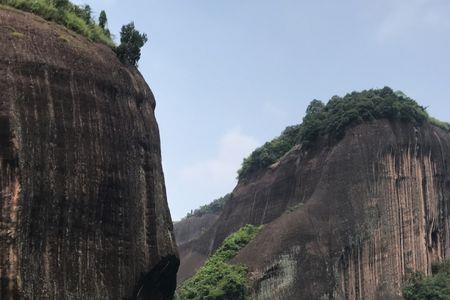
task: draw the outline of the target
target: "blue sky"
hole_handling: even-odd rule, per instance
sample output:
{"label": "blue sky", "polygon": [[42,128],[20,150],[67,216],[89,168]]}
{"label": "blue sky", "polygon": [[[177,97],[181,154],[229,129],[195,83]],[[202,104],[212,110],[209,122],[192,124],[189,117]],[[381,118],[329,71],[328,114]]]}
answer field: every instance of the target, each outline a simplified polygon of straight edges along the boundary
{"label": "blue sky", "polygon": [[157,102],[156,112],[162,139],[162,152],[169,203],[174,221],[180,219],[189,211],[231,191],[235,185],[236,172],[243,158],[256,147],[277,135],[288,125],[299,123],[308,104],[314,98],[323,100],[352,91],[387,86],[401,90],[428,108],[431,115],[450,122],[450,0],[318,0],[314,1],[292,0],[136,0],[130,1],[108,0],[74,1],[90,4],[97,13],[102,9],[107,10],[110,30],[118,36],[121,25],[134,20],[138,29],[149,34],[149,42],[143,51],[140,69],[155,94]]}

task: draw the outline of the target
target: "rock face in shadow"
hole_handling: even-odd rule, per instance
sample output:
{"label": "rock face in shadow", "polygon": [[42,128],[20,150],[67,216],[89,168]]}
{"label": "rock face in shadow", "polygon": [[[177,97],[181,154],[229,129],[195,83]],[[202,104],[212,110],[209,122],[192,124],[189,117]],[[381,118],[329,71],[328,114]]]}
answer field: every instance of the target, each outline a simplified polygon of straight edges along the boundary
{"label": "rock face in shadow", "polygon": [[[182,265],[182,269],[179,270],[178,275],[178,282],[181,282],[188,277],[194,275],[196,270],[203,264],[205,258],[205,254],[200,254],[196,252],[192,252],[191,250],[193,246],[198,245],[197,242],[198,238],[202,236],[205,232],[209,230],[220,217],[220,212],[216,213],[209,213],[198,216],[194,216],[188,217],[178,222],[174,222],[174,232],[176,240],[180,253],[180,257],[183,257],[186,263]],[[206,253],[206,251],[201,251],[201,253]]]}
{"label": "rock face in shadow", "polygon": [[137,69],[123,66],[109,47],[92,43],[60,26],[30,14],[0,7],[0,278],[0,299],[150,299],[171,299],[176,285],[176,273],[179,264],[170,214],[168,209],[161,160],[159,132],[154,114],[155,102],[151,91]]}
{"label": "rock face in shadow", "polygon": [[197,239],[199,237],[212,226],[219,217],[221,213],[207,213],[200,216],[191,216],[174,223],[174,232],[177,244],[182,245],[188,243],[193,240]]}
{"label": "rock face in shadow", "polygon": [[221,215],[212,227],[199,238],[180,248],[182,264],[180,270],[185,279],[193,273],[186,266],[200,265],[210,252],[217,248],[228,235],[246,224],[265,224],[263,231],[234,258],[233,262],[248,265],[252,284],[252,299],[351,299],[400,299],[403,282],[410,271],[430,273],[433,262],[450,257],[450,175],[450,134],[430,124],[416,127],[408,123],[380,120],[349,128],[344,138],[338,142],[333,142],[323,137],[311,150],[297,146],[276,164],[239,183]]}

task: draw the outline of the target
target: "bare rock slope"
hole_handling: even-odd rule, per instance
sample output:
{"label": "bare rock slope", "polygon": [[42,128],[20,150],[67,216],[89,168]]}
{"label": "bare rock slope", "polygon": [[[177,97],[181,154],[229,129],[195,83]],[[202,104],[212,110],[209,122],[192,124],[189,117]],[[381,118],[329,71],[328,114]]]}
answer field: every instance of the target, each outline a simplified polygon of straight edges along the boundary
{"label": "bare rock slope", "polygon": [[220,215],[219,213],[207,213],[200,216],[191,216],[174,223],[174,232],[177,244],[182,245],[190,242],[196,239],[200,236],[206,231],[216,222]]}
{"label": "bare rock slope", "polygon": [[427,123],[419,127],[399,121],[378,120],[349,128],[343,139],[334,144],[322,137],[311,150],[296,146],[277,163],[239,183],[218,220],[200,238],[180,247],[182,263],[179,278],[183,280],[193,274],[192,266],[201,265],[209,253],[215,250],[228,235],[246,224],[265,224],[263,231],[235,257],[234,262],[249,266],[252,288],[252,299],[351,299],[398,299],[407,273],[415,270],[430,273],[432,262],[450,257],[450,175],[450,133]]}
{"label": "bare rock slope", "polygon": [[167,204],[163,174],[161,165],[159,131],[154,114],[155,102],[151,91],[137,69],[121,65],[111,49],[103,45],[92,43],[60,26],[30,14],[0,7],[0,278],[0,299],[149,299],[170,299],[174,291],[178,260],[171,219]]}

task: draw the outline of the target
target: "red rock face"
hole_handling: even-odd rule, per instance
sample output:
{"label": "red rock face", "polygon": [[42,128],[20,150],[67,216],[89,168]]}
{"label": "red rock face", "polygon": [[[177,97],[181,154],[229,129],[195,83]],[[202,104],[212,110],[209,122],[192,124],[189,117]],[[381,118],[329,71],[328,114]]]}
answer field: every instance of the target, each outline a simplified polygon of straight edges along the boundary
{"label": "red rock face", "polygon": [[50,23],[30,14],[0,8],[0,269],[0,299],[149,299],[169,299],[174,291],[178,259],[167,202],[161,165],[159,132],[154,115],[155,102],[151,91],[137,70],[123,66],[109,47],[92,43],[58,25]]}
{"label": "red rock face", "polygon": [[240,182],[215,225],[198,239],[181,249],[182,271],[188,266],[201,263],[209,253],[218,247],[227,235],[248,223],[265,225],[261,234],[237,255],[233,262],[248,265],[253,286],[252,299],[398,299],[401,295],[401,287],[408,272],[418,270],[429,274],[432,262],[450,257],[449,205],[450,201],[450,134],[429,124],[416,128],[409,124],[381,120],[349,129],[343,139],[338,142],[331,142],[324,138],[312,149],[307,150],[297,147],[285,156],[281,161],[244,182]]}
{"label": "red rock face", "polygon": [[[220,213],[213,214],[212,212],[201,216],[193,216],[182,220],[174,224],[174,232],[177,244],[180,252],[180,256],[184,258],[185,263],[179,271],[177,275],[179,283],[185,279],[195,274],[195,272],[203,263],[205,258],[205,254],[200,254],[196,252],[191,252],[192,247],[198,244],[197,239],[210,229],[219,218]],[[201,251],[201,253],[207,253],[207,251]]]}

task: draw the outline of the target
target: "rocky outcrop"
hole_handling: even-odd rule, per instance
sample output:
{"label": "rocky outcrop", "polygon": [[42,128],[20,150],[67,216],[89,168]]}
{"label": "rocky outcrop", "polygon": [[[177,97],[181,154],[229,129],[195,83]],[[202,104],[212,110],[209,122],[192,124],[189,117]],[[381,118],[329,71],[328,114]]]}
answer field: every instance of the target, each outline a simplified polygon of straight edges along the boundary
{"label": "rocky outcrop", "polygon": [[201,264],[208,254],[219,246],[225,237],[245,224],[265,224],[263,231],[234,258],[233,262],[245,264],[249,267],[253,290],[251,299],[396,299],[401,297],[402,283],[410,271],[430,272],[432,262],[450,257],[449,207],[450,203],[450,133],[429,124],[416,127],[408,123],[379,120],[349,128],[342,140],[335,142],[323,137],[311,148],[295,147],[276,164],[239,183],[217,222],[198,239],[183,247],[181,270],[188,276],[187,265]]}
{"label": "rocky outcrop", "polygon": [[111,49],[103,45],[94,44],[62,27],[33,15],[0,7],[0,274],[0,299],[150,299],[170,299],[174,291],[178,260],[171,219],[167,204],[161,161],[159,133],[154,114],[155,104],[153,94],[136,68],[126,67],[120,63]]}

